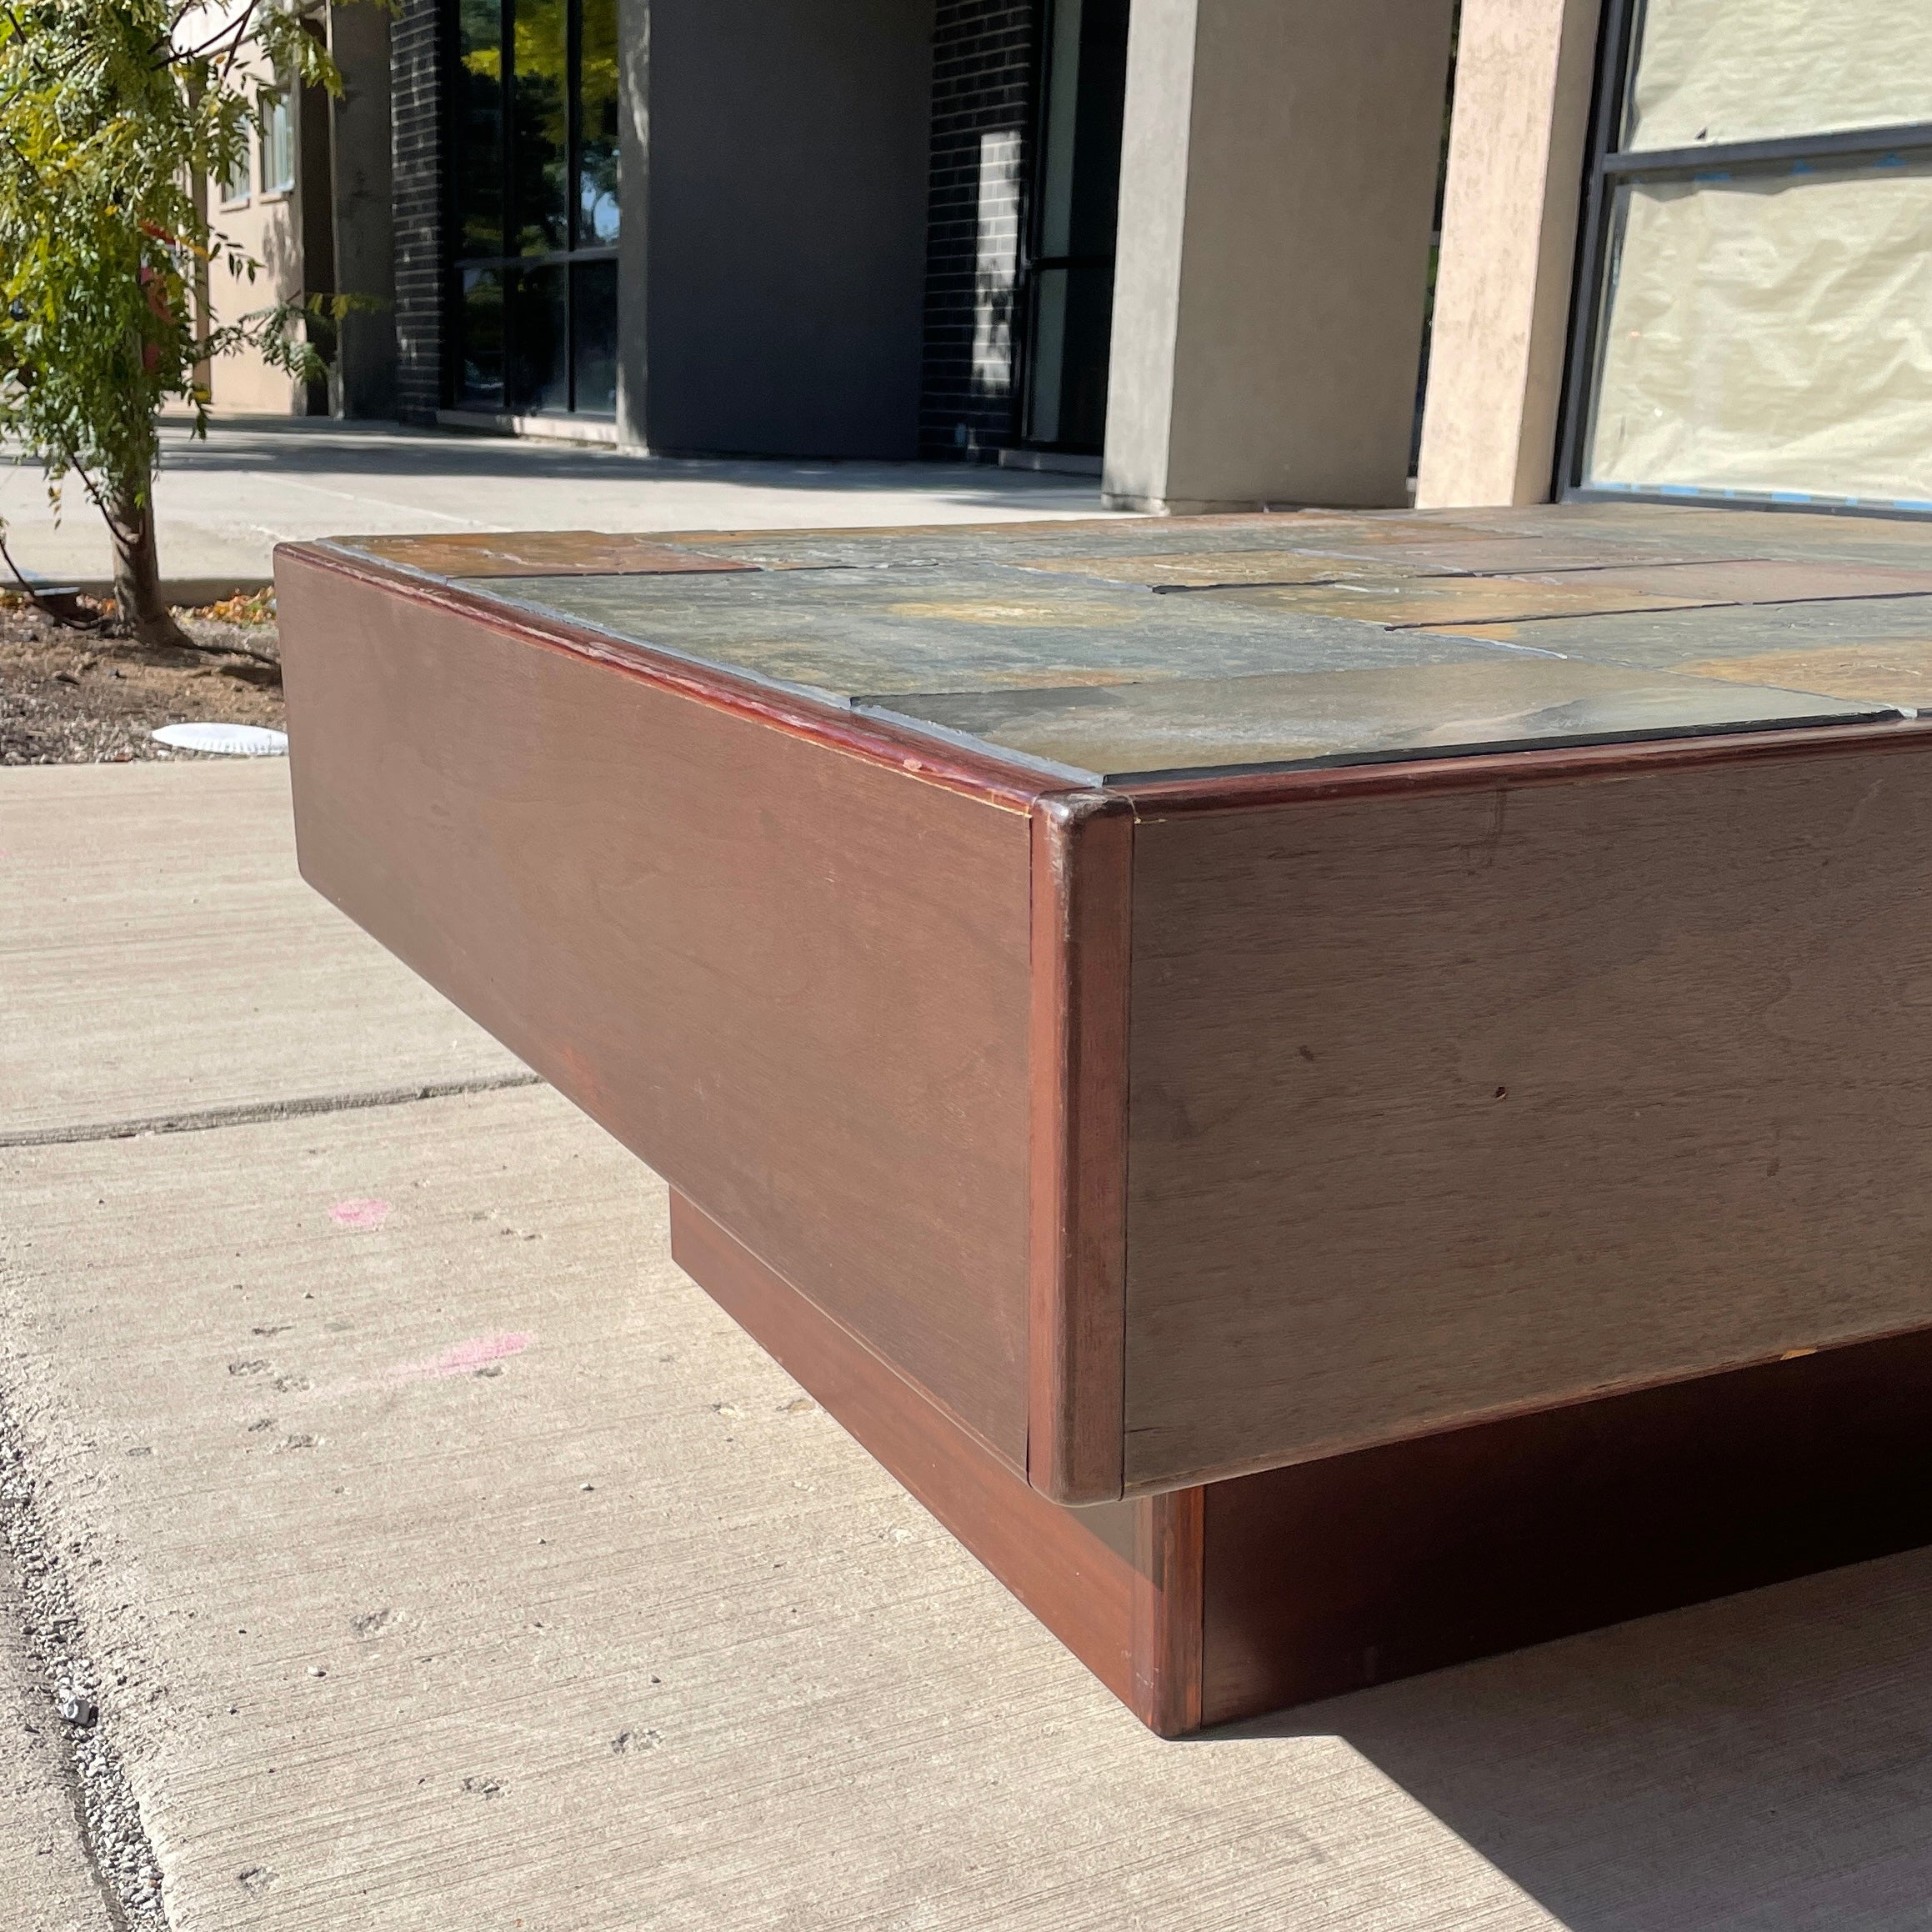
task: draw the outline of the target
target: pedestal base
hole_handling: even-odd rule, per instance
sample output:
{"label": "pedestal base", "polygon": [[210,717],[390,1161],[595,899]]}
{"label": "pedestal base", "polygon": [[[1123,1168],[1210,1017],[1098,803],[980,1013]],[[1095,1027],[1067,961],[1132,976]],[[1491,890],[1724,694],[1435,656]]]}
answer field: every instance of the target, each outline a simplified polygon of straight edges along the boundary
{"label": "pedestal base", "polygon": [[673,1252],[678,1263],[1148,1725],[1167,1737],[1932,1541],[1932,1333],[1919,1332],[1189,1489],[1076,1509],[1054,1504],[686,1199],[672,1193]]}

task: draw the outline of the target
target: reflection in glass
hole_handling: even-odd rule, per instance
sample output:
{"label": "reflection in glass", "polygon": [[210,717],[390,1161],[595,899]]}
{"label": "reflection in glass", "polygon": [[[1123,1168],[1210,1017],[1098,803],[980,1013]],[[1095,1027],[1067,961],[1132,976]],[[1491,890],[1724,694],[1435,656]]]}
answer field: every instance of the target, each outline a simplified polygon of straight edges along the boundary
{"label": "reflection in glass", "polygon": [[1054,0],[1051,19],[1034,233],[1025,436],[1029,442],[1098,450],[1104,435],[1125,74],[1128,0]]}
{"label": "reflection in glass", "polygon": [[1034,276],[1034,340],[1028,431],[1030,441],[1098,450],[1104,435],[1114,269],[1111,260],[1040,270]]}
{"label": "reflection in glass", "polygon": [[1824,168],[1803,163],[1778,172],[1629,184],[1618,191],[1585,478],[1589,483],[1652,488],[1691,487],[1923,503],[1932,499],[1932,164]]}
{"label": "reflection in glass", "polygon": [[1033,280],[1033,308],[1029,328],[1030,352],[1027,438],[1034,443],[1052,443],[1060,441],[1060,398],[1065,348],[1068,270],[1062,268],[1037,270]]}
{"label": "reflection in glass", "polygon": [[1115,242],[1124,90],[1128,8],[1124,0],[1057,0],[1054,8],[1036,253],[1044,257],[1113,253]]}
{"label": "reflection in glass", "polygon": [[517,413],[614,409],[616,353],[616,266],[565,259],[574,253],[613,248],[618,234],[618,0],[453,0],[456,61],[452,184],[457,265],[449,288],[452,401]]}
{"label": "reflection in glass", "polygon": [[244,138],[238,150],[233,164],[223,172],[219,183],[220,205],[225,208],[246,204],[251,198],[252,184],[251,158],[248,143]]}
{"label": "reflection in glass", "polygon": [[617,0],[582,0],[579,35],[579,158],[578,183],[576,244],[580,247],[614,244],[618,234],[618,97]]}
{"label": "reflection in glass", "polygon": [[1624,146],[1652,151],[1932,121],[1932,8],[1920,0],[1645,0]]}
{"label": "reflection in glass", "polygon": [[289,83],[280,79],[276,88],[259,94],[262,192],[265,194],[293,193],[296,182],[295,144]]}
{"label": "reflection in glass", "polygon": [[578,411],[601,414],[614,413],[616,401],[618,335],[617,268],[615,262],[580,263],[572,269],[574,378],[574,406]]}
{"label": "reflection in glass", "polygon": [[528,254],[563,250],[569,246],[567,174],[568,147],[568,11],[565,0],[518,0],[514,8],[513,82],[514,109],[512,183],[516,253]]}
{"label": "reflection in glass", "polygon": [[1074,140],[1078,121],[1081,28],[1084,11],[1082,0],[1057,0],[1051,11],[1051,30],[1047,63],[1047,98],[1039,187],[1038,253],[1044,256],[1061,256],[1071,252],[1072,197],[1074,171]]}
{"label": "reflection in glass", "polygon": [[494,257],[503,253],[502,0],[460,0],[457,13],[457,69],[455,81],[454,191],[458,213],[456,251],[460,258]]}
{"label": "reflection in glass", "polygon": [[565,298],[565,268],[558,264],[518,270],[514,276],[508,360],[508,407],[515,414],[568,410],[570,407]]}
{"label": "reflection in glass", "polygon": [[458,400],[465,404],[493,409],[502,408],[504,396],[503,278],[500,270],[469,268],[461,272],[461,308],[458,318]]}

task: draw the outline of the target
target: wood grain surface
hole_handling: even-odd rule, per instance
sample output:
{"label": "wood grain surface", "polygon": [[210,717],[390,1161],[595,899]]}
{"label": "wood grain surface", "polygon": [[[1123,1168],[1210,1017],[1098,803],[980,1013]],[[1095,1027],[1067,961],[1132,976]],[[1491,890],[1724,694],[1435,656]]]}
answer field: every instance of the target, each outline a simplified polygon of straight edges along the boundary
{"label": "wood grain surface", "polygon": [[1220,1723],[1932,1542],[1932,1334],[1872,1342],[1209,1485],[1205,1497],[1203,1719]]}
{"label": "wood grain surface", "polygon": [[1133,820],[1125,800],[1103,793],[1072,793],[1037,800],[1033,812],[1033,1078],[1029,1480],[1044,1494],[1063,1503],[1091,1503],[1120,1497],[1123,1480],[1122,1409],[1127,1130],[1128,1006]]}
{"label": "wood grain surface", "polygon": [[877,755],[865,758],[753,718],[653,675],[640,659],[613,662],[284,551],[279,561],[298,848],[305,877],[677,1186],[690,1190],[788,1280],[913,1379],[1017,1472],[1027,1466],[1029,818]]}
{"label": "wood grain surface", "polygon": [[1932,718],[1920,717],[1722,733],[1715,736],[1444,755],[1365,763],[1141,780],[1120,787],[1142,824],[1191,816],[1248,811],[1261,807],[1465,793],[1514,793],[1544,786],[1612,783],[1756,763],[1783,763],[1800,757],[1889,755],[1918,757],[1932,751]]}
{"label": "wood grain surface", "polygon": [[1630,764],[1619,780],[1354,798],[1140,820],[1135,834],[1126,1364],[1126,1489],[1171,1487],[1932,1323],[1932,766],[1923,757],[1799,747],[1789,757]]}
{"label": "wood grain surface", "polygon": [[1205,1571],[1205,1489],[1192,1487],[1137,1500],[1136,1541],[1133,1607],[1134,1708],[1140,1719],[1160,1736],[1179,1737],[1199,1730],[1204,1721],[1204,1654]]}
{"label": "wood grain surface", "polygon": [[[1137,1671],[1130,1649],[1147,1617],[1146,1589],[1135,1569],[1156,1503],[1136,1502],[1074,1511],[1049,1503],[939,1413],[923,1395],[764,1264],[688,1199],[673,1189],[671,1202],[672,1254],[679,1264],[1119,1697],[1139,1710],[1144,1668]],[[1195,1629],[1199,1621],[1198,1584],[1194,1597]]]}

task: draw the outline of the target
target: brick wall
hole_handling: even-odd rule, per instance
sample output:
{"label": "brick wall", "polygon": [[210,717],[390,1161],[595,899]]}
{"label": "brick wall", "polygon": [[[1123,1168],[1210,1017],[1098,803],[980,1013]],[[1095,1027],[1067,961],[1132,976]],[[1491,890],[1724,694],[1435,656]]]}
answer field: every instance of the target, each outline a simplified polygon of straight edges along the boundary
{"label": "brick wall", "polygon": [[923,361],[920,414],[920,448],[927,455],[985,461],[1016,436],[1014,280],[1021,241],[1022,188],[1032,136],[1035,34],[1041,0],[938,0],[935,30]]}
{"label": "brick wall", "polygon": [[443,400],[443,314],[444,193],[442,66],[443,0],[403,0],[392,23],[392,134],[398,413],[404,421],[428,421]]}

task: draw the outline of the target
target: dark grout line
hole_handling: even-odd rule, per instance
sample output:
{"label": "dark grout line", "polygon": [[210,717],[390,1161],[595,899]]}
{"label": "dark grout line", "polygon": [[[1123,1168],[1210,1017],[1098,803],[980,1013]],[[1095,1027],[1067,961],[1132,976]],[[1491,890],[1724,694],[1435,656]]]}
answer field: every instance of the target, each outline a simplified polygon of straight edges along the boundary
{"label": "dark grout line", "polygon": [[168,1134],[188,1133],[398,1105],[454,1096],[523,1088],[543,1084],[541,1076],[528,1070],[352,1094],[244,1104],[108,1123],[83,1124],[0,1134],[0,1150],[83,1144]]}
{"label": "dark grout line", "polygon": [[[1838,593],[1786,598],[1772,601],[1745,602],[1736,599],[1714,599],[1709,602],[1596,610],[1564,610],[1494,618],[1450,618],[1446,623],[1456,626],[1489,623],[1518,623],[1583,621],[1599,618],[1636,616],[1661,618],[1710,610],[1741,610],[1771,613],[1795,607],[1834,603],[1869,603],[1927,598],[1929,593],[1920,591],[1885,591]],[[1384,625],[1387,630],[1403,633],[1444,628],[1443,621],[1416,621]]]}

